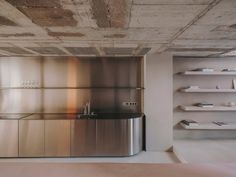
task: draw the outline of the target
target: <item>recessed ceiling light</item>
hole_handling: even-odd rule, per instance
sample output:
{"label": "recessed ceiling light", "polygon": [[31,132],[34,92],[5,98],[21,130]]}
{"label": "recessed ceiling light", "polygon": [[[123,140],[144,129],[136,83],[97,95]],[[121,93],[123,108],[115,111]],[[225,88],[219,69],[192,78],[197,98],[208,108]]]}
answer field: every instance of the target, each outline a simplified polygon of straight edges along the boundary
{"label": "recessed ceiling light", "polygon": [[236,50],[232,50],[232,51],[222,54],[222,56],[236,56]]}

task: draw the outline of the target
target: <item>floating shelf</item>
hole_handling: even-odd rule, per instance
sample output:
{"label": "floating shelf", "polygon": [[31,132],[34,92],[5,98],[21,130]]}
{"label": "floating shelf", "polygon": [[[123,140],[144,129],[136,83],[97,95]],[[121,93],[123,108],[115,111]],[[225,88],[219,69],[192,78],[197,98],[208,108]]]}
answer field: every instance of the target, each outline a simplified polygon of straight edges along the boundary
{"label": "floating shelf", "polygon": [[183,71],[185,72],[181,72],[178,74],[185,75],[236,75],[236,72],[228,72],[224,71],[226,72],[220,71],[209,72],[195,71]]}
{"label": "floating shelf", "polygon": [[189,88],[190,89],[181,89],[178,91],[182,92],[197,93],[236,93],[236,89],[200,89],[202,88],[197,89],[193,89]]}
{"label": "floating shelf", "polygon": [[189,126],[185,124],[181,123],[180,124],[184,129],[188,129],[203,130],[236,130],[236,123],[232,124],[234,123],[232,123],[225,125],[220,125],[222,126],[212,123],[200,123],[197,125],[193,125]]}
{"label": "floating shelf", "polygon": [[226,111],[224,112],[229,111],[236,111],[236,106],[230,107],[224,106],[220,106],[206,107],[190,106],[179,106],[180,109],[184,111]]}

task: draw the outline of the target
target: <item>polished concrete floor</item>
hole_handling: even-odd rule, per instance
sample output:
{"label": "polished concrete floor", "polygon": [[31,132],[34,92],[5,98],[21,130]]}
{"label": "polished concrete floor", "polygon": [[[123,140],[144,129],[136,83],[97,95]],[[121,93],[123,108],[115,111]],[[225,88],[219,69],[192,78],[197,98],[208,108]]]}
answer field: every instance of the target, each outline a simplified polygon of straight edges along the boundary
{"label": "polished concrete floor", "polygon": [[236,163],[236,140],[234,139],[209,139],[205,140],[175,140],[174,143],[174,150],[179,158],[182,162],[191,163]]}
{"label": "polished concrete floor", "polygon": [[200,165],[178,164],[134,164],[96,163],[89,164],[83,163],[0,163],[0,177],[34,177],[32,176],[41,177],[146,177],[144,176],[151,177],[236,177],[236,164],[220,164],[216,165],[204,164]]}
{"label": "polished concrete floor", "polygon": [[179,161],[176,157],[174,153],[168,152],[149,152],[151,151],[145,152],[144,151],[134,156],[128,157],[124,157],[96,158],[92,157],[88,158],[0,158],[0,162],[49,162],[74,163],[105,163],[154,163],[178,163]]}

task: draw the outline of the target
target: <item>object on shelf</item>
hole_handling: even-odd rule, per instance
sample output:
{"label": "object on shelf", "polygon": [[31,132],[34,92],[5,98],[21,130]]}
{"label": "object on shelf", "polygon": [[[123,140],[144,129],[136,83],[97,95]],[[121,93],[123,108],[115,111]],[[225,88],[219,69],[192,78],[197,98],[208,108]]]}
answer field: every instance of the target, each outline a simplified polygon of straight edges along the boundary
{"label": "object on shelf", "polygon": [[236,89],[236,80],[234,79],[232,80],[233,88],[234,89]]}
{"label": "object on shelf", "polygon": [[217,84],[216,89],[220,89],[220,85],[219,87]]}
{"label": "object on shelf", "polygon": [[208,72],[214,72],[214,69],[212,68],[197,68],[190,71],[195,71]]}
{"label": "object on shelf", "polygon": [[228,123],[224,122],[216,121],[211,122],[220,126],[228,125]]}
{"label": "object on shelf", "polygon": [[197,122],[193,120],[182,120],[181,123],[182,123],[189,126],[193,126],[194,124],[194,126],[198,125],[198,122]]}
{"label": "object on shelf", "polygon": [[183,89],[200,89],[199,86],[186,86],[188,87],[184,87]]}
{"label": "object on shelf", "polygon": [[214,107],[214,104],[210,103],[197,103],[195,104],[194,105],[194,106],[201,107]]}
{"label": "object on shelf", "polygon": [[225,106],[231,107],[235,106],[235,103],[233,102],[229,102],[225,104],[227,105]]}
{"label": "object on shelf", "polygon": [[231,68],[233,69],[227,68],[223,69],[222,68],[222,72],[236,72],[236,68]]}

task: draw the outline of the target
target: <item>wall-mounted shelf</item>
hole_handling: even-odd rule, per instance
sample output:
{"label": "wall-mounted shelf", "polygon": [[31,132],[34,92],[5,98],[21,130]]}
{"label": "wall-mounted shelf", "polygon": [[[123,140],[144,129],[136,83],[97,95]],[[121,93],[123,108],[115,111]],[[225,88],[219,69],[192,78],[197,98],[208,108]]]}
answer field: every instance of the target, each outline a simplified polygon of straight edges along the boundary
{"label": "wall-mounted shelf", "polygon": [[142,90],[145,88],[141,87],[1,87],[0,90],[4,90],[19,89],[129,89]]}
{"label": "wall-mounted shelf", "polygon": [[183,71],[185,72],[181,72],[178,74],[185,75],[236,75],[236,72],[232,72],[220,71],[209,72],[197,71]]}
{"label": "wall-mounted shelf", "polygon": [[181,123],[179,124],[185,129],[203,130],[236,130],[236,123],[232,124],[234,123],[232,123],[225,125],[219,125],[212,123],[200,123],[197,125],[189,125],[191,126]]}
{"label": "wall-mounted shelf", "polygon": [[236,93],[236,89],[204,89],[200,88],[198,89],[194,89],[188,88],[190,89],[182,89],[178,90],[181,92],[196,93]]}
{"label": "wall-mounted shelf", "polygon": [[185,106],[181,105],[183,106],[179,106],[180,109],[184,111],[236,111],[236,106],[230,107],[224,106],[220,106],[206,107],[190,106]]}

